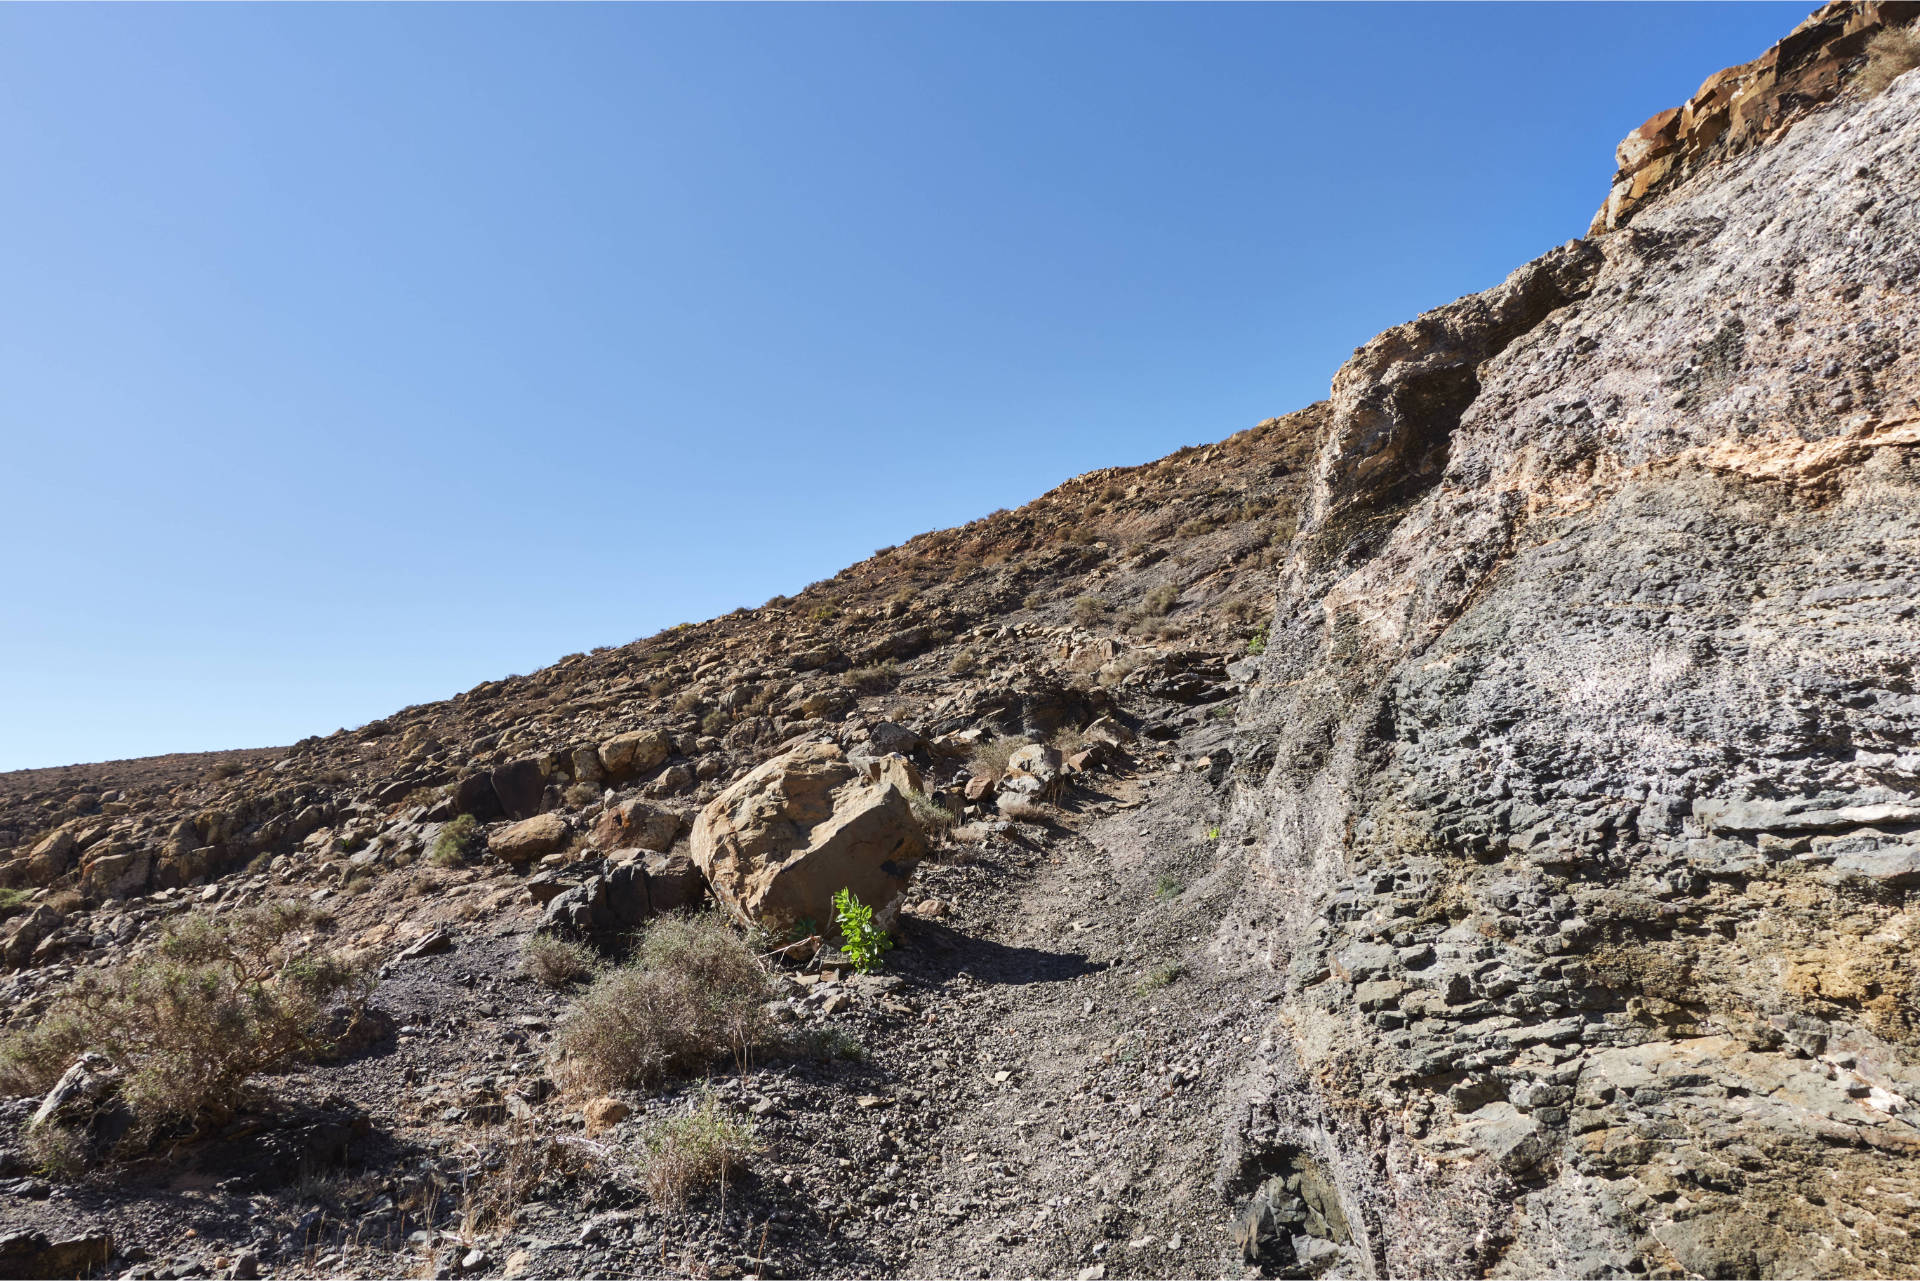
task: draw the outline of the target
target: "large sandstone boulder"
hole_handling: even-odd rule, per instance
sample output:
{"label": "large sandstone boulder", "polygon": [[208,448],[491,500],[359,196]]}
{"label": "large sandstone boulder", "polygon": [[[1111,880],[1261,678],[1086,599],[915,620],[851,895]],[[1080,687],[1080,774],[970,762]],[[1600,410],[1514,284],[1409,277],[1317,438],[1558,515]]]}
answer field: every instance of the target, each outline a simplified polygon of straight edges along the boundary
{"label": "large sandstone boulder", "polygon": [[919,787],[911,764],[897,757],[853,763],[832,743],[806,744],[762,764],[718,796],[697,816],[692,835],[692,856],[717,897],[735,916],[782,931],[806,919],[822,926],[831,920],[833,893],[847,887],[868,904],[884,909],[904,893],[914,868],[927,851],[927,841],[913,815],[907,789]]}
{"label": "large sandstone boulder", "polygon": [[568,839],[570,832],[567,822],[559,814],[547,813],[516,823],[490,835],[488,839],[489,849],[506,863],[522,863],[541,857],[559,848]]}
{"label": "large sandstone boulder", "polygon": [[135,895],[146,888],[152,869],[152,851],[145,849],[103,848],[103,852],[89,860],[83,867],[80,887],[83,893],[94,899]]}
{"label": "large sandstone boulder", "polygon": [[598,760],[607,776],[614,779],[624,778],[662,764],[672,752],[672,742],[665,733],[657,730],[640,730],[617,735],[605,741],[598,747]]}
{"label": "large sandstone boulder", "polygon": [[39,886],[47,885],[65,873],[70,865],[78,843],[72,831],[62,829],[51,834],[36,845],[26,858],[26,879],[28,884]]}
{"label": "large sandstone boulder", "polygon": [[632,799],[610,807],[594,827],[595,843],[603,850],[630,849],[664,852],[670,850],[684,823],[680,815],[637,799]]}

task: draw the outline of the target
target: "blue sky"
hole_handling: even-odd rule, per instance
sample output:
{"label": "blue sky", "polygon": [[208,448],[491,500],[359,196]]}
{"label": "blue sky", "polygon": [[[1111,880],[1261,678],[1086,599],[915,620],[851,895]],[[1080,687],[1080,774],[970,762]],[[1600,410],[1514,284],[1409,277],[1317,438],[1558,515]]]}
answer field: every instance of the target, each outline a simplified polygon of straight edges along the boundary
{"label": "blue sky", "polygon": [[1071,475],[1217,438],[1322,397],[1337,365],[1374,332],[1497,279],[1546,248],[1584,232],[1625,131],[1787,32],[1808,5],[1580,6],[0,6],[0,534],[8,551],[0,611],[0,769],[288,741],[801,587],[902,538],[1024,502]]}

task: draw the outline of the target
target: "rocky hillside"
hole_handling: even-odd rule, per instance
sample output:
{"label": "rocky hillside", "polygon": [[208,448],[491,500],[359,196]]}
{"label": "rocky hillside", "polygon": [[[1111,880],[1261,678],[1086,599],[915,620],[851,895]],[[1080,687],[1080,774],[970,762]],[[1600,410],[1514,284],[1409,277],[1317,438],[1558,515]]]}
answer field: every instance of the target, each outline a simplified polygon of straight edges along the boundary
{"label": "rocky hillside", "polygon": [[[1018,510],[916,538],[786,599],[511,678],[293,748],[0,775],[0,1021],[16,1038],[0,1120],[0,1275],[1005,1275],[1908,1275],[1920,1269],[1920,998],[1911,951],[1920,863],[1914,583],[1919,582],[1920,94],[1908,4],[1828,5],[1766,54],[1634,132],[1591,234],[1367,343],[1335,376],[1329,401],[1146,466],[1089,473]],[[310,950],[251,974],[282,1014],[339,959],[368,985],[222,1105],[144,1126],[136,1052],[27,1062],[19,1045],[102,1046],[57,1033],[129,973],[158,1010],[179,1005],[177,965],[212,964],[208,939]],[[623,959],[633,932],[709,897],[751,934],[768,987],[712,1062],[604,1079],[583,1033],[613,979],[554,972],[569,941]],[[859,879],[897,944],[877,973],[853,973],[819,895]],[[726,1179],[675,1184],[675,1126],[745,1137]],[[643,950],[631,992],[672,995]]]}

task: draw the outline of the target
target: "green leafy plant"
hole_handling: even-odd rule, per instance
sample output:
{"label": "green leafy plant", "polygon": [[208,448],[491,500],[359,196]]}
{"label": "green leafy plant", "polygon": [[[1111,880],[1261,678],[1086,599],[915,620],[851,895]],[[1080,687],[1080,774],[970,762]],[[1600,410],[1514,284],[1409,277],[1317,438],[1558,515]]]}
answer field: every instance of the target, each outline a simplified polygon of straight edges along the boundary
{"label": "green leafy plant", "polygon": [[842,935],[841,949],[860,973],[869,973],[878,968],[883,954],[893,946],[892,940],[873,924],[874,908],[861,904],[849,888],[843,888],[832,897],[836,920]]}
{"label": "green leafy plant", "polygon": [[436,837],[431,850],[432,863],[442,867],[455,867],[478,855],[484,847],[485,835],[480,823],[470,814],[461,814],[443,826]]}
{"label": "green leafy plant", "polygon": [[1268,643],[1268,625],[1263,624],[1252,632],[1248,640],[1247,651],[1249,655],[1257,656],[1264,653]]}

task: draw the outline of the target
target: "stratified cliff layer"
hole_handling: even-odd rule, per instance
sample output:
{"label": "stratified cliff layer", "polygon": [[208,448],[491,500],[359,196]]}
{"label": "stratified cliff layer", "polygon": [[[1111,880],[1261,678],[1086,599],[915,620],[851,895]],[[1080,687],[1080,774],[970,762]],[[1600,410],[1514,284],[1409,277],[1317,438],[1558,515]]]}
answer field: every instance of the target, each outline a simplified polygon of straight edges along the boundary
{"label": "stratified cliff layer", "polygon": [[1234,833],[1254,843],[1267,890],[1222,937],[1241,949],[1252,932],[1287,976],[1285,996],[1230,1132],[1222,1184],[1245,1195],[1273,1174],[1304,1170],[1338,1194],[1347,1239],[1337,1266],[1366,1274],[1904,1276],[1920,1271],[1920,989],[1913,957],[1920,883],[1920,619],[1920,75],[1906,75],[1869,102],[1850,94],[1663,188],[1621,228],[1553,251],[1493,289],[1381,334],[1338,374],[1311,505],[1281,589],[1267,655],[1247,662]]}

